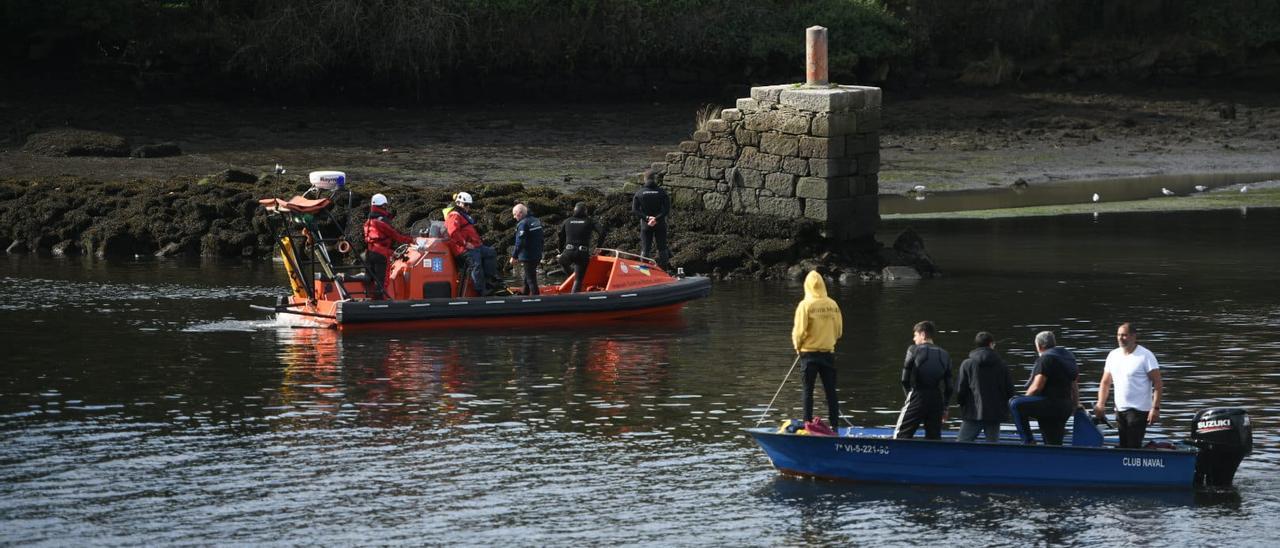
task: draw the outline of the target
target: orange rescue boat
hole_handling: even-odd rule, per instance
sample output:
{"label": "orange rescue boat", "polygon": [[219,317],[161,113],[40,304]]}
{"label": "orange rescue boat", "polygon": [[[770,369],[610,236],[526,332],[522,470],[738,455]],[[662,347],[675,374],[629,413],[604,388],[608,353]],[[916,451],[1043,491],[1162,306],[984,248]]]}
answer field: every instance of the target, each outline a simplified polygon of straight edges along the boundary
{"label": "orange rescue boat", "polygon": [[[290,283],[290,294],[279,299],[275,307],[251,306],[260,311],[304,317],[325,327],[384,326],[433,328],[558,325],[677,314],[688,301],[710,295],[710,279],[702,276],[670,276],[651,259],[613,249],[596,249],[585,272],[581,292],[572,293],[573,275],[558,285],[541,286],[539,295],[519,295],[508,289],[503,295],[479,296],[468,286],[461,260],[450,253],[441,221],[415,231],[415,245],[401,245],[391,258],[385,299],[372,299],[373,291],[364,265],[340,265],[331,260],[330,247],[341,253],[350,252],[350,244],[341,238],[322,238],[316,217],[329,215],[335,199],[333,187],[328,197],[318,196],[323,189],[313,187],[308,193],[286,201],[275,198],[259,200],[268,212],[277,231],[278,249]],[[308,197],[315,190],[317,198]]]}

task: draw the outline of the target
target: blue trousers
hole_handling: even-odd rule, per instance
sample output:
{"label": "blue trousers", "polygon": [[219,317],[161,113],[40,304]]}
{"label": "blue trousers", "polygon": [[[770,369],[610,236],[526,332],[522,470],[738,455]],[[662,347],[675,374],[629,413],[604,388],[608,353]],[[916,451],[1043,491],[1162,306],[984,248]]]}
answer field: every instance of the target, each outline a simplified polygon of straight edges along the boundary
{"label": "blue trousers", "polygon": [[1046,445],[1062,445],[1065,434],[1065,425],[1071,414],[1070,403],[1057,400],[1053,400],[1040,396],[1023,396],[1013,398],[1010,402],[1010,410],[1019,435],[1025,444],[1034,444],[1034,437],[1030,429],[1030,422],[1033,418],[1037,420],[1043,441]]}

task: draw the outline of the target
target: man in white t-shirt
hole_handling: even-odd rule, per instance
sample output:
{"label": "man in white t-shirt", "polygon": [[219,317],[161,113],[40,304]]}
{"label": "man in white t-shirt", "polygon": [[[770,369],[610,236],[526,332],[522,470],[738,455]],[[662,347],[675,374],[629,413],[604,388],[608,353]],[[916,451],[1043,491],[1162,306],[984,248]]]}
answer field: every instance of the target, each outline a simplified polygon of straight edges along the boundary
{"label": "man in white t-shirt", "polygon": [[1100,383],[1097,402],[1094,408],[1095,417],[1105,418],[1105,405],[1113,382],[1115,387],[1115,405],[1121,448],[1141,448],[1147,425],[1154,425],[1158,419],[1163,386],[1158,361],[1148,349],[1137,344],[1137,331],[1131,324],[1126,322],[1117,328],[1118,347],[1109,353]]}

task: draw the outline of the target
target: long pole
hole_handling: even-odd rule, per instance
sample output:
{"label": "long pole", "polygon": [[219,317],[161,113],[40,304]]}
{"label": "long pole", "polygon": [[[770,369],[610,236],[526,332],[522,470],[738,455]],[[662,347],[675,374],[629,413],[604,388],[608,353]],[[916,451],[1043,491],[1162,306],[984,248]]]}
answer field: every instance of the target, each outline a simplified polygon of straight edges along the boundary
{"label": "long pole", "polygon": [[800,356],[797,354],[796,358],[787,373],[764,412],[760,416],[760,418],[756,424],[756,428],[763,422],[764,418],[769,412],[773,404],[788,380],[790,376],[797,364]]}

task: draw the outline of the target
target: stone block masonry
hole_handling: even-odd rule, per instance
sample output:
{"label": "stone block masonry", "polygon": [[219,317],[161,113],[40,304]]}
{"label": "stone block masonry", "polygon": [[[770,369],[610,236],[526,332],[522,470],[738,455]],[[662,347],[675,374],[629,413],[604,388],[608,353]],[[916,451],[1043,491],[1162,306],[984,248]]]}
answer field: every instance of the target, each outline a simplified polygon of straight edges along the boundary
{"label": "stone block masonry", "polygon": [[705,209],[823,221],[827,237],[848,241],[873,237],[879,220],[878,205],[879,136],[881,89],[873,87],[838,85],[777,85],[753,87],[750,97],[737,99],[736,108],[725,109],[693,134],[691,140],[680,143],[677,152],[667,153],[665,164],[660,164],[666,186],[683,197],[680,203]]}

